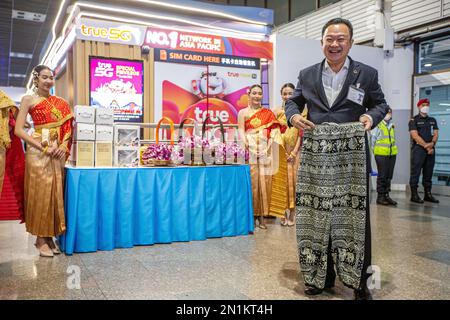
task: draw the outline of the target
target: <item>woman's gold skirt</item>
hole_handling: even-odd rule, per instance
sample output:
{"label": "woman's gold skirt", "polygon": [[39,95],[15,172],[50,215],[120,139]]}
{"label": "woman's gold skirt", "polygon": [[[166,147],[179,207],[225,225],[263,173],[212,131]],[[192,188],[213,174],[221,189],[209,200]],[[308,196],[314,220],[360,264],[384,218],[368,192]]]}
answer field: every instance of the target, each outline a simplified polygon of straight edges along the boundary
{"label": "woman's gold skirt", "polygon": [[252,188],[252,197],[254,213],[254,216],[265,216],[269,215],[269,206],[271,190],[272,175],[270,175],[271,170],[270,165],[259,161],[256,163],[250,165]]}
{"label": "woman's gold skirt", "polygon": [[[280,147],[278,166],[279,165],[277,173],[273,175],[272,186],[270,201],[270,215],[284,218],[286,209],[294,210],[295,206],[295,189],[297,177],[297,173],[300,162],[300,153],[298,153],[296,159],[292,162],[287,162],[286,152],[284,148]],[[292,152],[292,148],[288,148],[288,152]]]}
{"label": "woman's gold skirt", "polygon": [[64,169],[65,159],[57,159],[49,156],[30,146],[29,145],[26,154],[25,181],[25,186],[24,190],[25,198],[24,205],[26,229],[29,233],[39,237],[55,237],[65,232],[65,220],[63,194],[64,190]]}

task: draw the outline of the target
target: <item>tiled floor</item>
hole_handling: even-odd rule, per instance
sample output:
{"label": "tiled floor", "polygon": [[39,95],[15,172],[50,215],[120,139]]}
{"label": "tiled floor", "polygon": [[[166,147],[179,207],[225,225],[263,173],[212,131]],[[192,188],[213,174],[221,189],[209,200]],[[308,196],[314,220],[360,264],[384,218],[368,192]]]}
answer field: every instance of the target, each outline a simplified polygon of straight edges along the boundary
{"label": "tiled floor", "polygon": [[[257,229],[254,235],[242,237],[211,239],[204,241],[147,246],[66,256],[60,255],[53,258],[39,258],[33,245],[34,238],[25,233],[24,226],[14,222],[0,222],[0,299],[240,299],[311,299],[303,294],[303,285],[297,260],[295,228],[279,226],[279,220],[271,220],[268,230]],[[410,203],[401,192],[390,195],[400,203],[396,209],[372,204],[372,216],[373,262],[381,272],[381,288],[373,290],[374,299],[450,299],[450,198],[440,196],[441,203],[437,205],[428,204],[420,205]],[[352,299],[352,291],[338,282],[336,288],[312,299]],[[73,270],[80,270],[80,289],[76,289]]]}

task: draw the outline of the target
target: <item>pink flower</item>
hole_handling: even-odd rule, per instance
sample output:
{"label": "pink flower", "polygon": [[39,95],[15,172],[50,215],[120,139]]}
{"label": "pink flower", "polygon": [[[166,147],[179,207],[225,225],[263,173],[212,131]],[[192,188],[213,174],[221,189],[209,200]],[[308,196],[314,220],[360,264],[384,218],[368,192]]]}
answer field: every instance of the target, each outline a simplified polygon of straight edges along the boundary
{"label": "pink flower", "polygon": [[143,154],[143,160],[155,159],[158,160],[170,160],[173,147],[172,146],[167,144],[160,143],[158,144],[153,144],[149,145]]}

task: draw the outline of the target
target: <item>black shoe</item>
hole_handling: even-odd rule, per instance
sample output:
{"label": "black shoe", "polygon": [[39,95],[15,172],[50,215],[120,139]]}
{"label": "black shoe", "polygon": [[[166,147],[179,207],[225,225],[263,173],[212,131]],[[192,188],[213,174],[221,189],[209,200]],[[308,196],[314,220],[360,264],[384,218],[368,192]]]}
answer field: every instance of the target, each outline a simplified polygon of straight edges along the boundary
{"label": "black shoe", "polygon": [[364,287],[366,288],[354,290],[354,300],[373,300],[371,293],[367,287]]}
{"label": "black shoe", "polygon": [[418,188],[411,188],[411,199],[409,199],[413,202],[418,203],[424,203],[424,202],[420,197],[418,194],[417,189]]}
{"label": "black shoe", "polygon": [[326,289],[330,289],[334,287],[334,282],[332,283],[326,283],[324,288]]}
{"label": "black shoe", "polygon": [[318,295],[322,293],[324,291],[321,289],[319,289],[315,287],[309,286],[307,286],[304,291],[306,295]]}
{"label": "black shoe", "polygon": [[432,192],[425,192],[424,201],[426,201],[434,203],[439,203],[439,200],[436,199],[431,193]]}
{"label": "black shoe", "polygon": [[[322,293],[323,291],[323,289],[319,289],[315,287],[311,286],[306,286],[305,293],[305,294],[310,295],[317,295]],[[326,283],[324,287],[324,289],[330,289],[334,287],[334,282],[332,283]]]}
{"label": "black shoe", "polygon": [[389,204],[389,205],[396,206],[397,204],[397,202],[391,198],[390,197],[388,193],[387,192],[385,199],[386,197],[386,199]]}
{"label": "black shoe", "polygon": [[386,194],[383,193],[379,193],[377,198],[376,203],[382,205],[389,205],[390,203],[388,201],[386,197]]}

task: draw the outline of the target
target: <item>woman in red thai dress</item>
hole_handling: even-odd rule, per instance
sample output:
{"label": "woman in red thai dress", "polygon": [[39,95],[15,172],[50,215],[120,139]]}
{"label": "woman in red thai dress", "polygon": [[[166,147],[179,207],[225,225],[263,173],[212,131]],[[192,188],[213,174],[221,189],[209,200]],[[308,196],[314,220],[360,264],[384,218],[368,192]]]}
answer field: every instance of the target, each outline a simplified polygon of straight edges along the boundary
{"label": "woman in red thai dress", "polygon": [[[59,97],[50,95],[50,91],[54,84],[54,74],[47,66],[39,65],[33,70],[33,81],[36,94],[23,97],[16,123],[15,133],[27,143],[25,175],[25,197],[24,206],[26,230],[37,237],[36,246],[41,256],[50,257],[61,252],[52,238],[66,232],[63,195],[64,165],[70,151],[72,136],[73,115],[69,105],[65,100]],[[34,123],[35,131],[31,137],[24,130],[27,114],[29,113]]]}
{"label": "woman in red thai dress", "polygon": [[269,211],[272,175],[276,170],[276,163],[274,164],[272,160],[272,154],[279,150],[273,147],[281,143],[281,133],[280,129],[286,129],[281,127],[273,112],[269,109],[262,107],[263,92],[261,85],[253,85],[249,91],[249,106],[239,111],[238,118],[238,124],[240,136],[250,154],[250,162],[254,216],[258,218],[260,229],[267,229],[265,222],[264,217],[269,215]]}
{"label": "woman in red thai dress", "polygon": [[18,110],[15,104],[4,92],[0,90],[0,220],[15,220],[20,219],[23,223],[23,205],[25,157],[22,144],[19,138],[14,135],[15,120]]}

